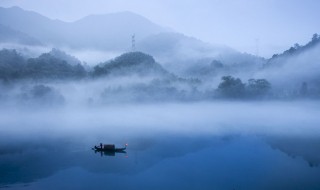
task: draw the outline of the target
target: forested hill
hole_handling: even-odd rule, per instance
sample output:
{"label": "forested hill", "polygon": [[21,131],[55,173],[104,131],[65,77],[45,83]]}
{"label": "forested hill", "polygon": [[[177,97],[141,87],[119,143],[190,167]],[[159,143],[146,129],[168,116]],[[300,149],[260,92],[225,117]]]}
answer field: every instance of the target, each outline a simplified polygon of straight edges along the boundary
{"label": "forested hill", "polygon": [[294,44],[294,46],[289,48],[289,49],[280,54],[275,54],[268,60],[267,65],[270,64],[274,63],[272,62],[277,62],[282,59],[291,57],[296,56],[303,53],[307,52],[314,48],[318,48],[320,43],[320,35],[316,34],[315,33],[312,37],[311,41],[309,42],[305,45]]}
{"label": "forested hill", "polygon": [[66,60],[59,58],[53,54],[54,50],[48,53],[45,53],[36,58],[26,58],[21,55],[15,50],[4,49],[0,51],[0,79],[7,81],[9,80],[30,79],[58,79],[77,78],[81,78],[86,75],[86,71],[81,64],[69,64]]}
{"label": "forested hill", "polygon": [[21,55],[15,50],[4,49],[0,51],[0,79],[6,80],[35,79],[39,80],[44,79],[72,79],[83,78],[87,76],[94,77],[121,76],[130,76],[135,75],[139,76],[166,77],[173,76],[154,60],[153,56],[140,52],[133,52],[125,53],[109,61],[96,65],[92,71],[86,70],[78,59],[58,49],[52,49],[50,52],[41,54],[39,57],[33,58],[26,58]]}
{"label": "forested hill", "polygon": [[140,52],[130,52],[121,55],[110,61],[101,64],[94,67],[93,75],[96,76],[103,76],[114,75],[112,76],[119,75],[117,76],[125,75],[154,76],[160,76],[169,75],[168,71],[165,70],[160,64],[156,63],[156,62],[153,57],[147,54]]}

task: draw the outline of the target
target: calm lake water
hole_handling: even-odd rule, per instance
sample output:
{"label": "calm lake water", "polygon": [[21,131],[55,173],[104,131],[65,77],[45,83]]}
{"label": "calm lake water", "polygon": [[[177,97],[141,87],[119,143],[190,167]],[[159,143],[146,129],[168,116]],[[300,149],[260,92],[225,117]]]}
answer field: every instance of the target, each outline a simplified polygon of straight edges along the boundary
{"label": "calm lake water", "polygon": [[[290,120],[286,117],[282,121],[275,122],[276,116],[271,116],[263,112],[259,114],[255,112],[256,105],[246,105],[248,116],[255,113],[258,118],[269,117],[270,122],[253,120],[246,122],[246,114],[239,116],[242,111],[233,111],[241,108],[245,105],[223,105],[225,112],[230,114],[222,120],[222,112],[217,119],[217,112],[213,111],[223,106],[213,105],[205,107],[201,104],[189,106],[181,105],[169,105],[156,109],[152,106],[140,107],[135,113],[136,106],[88,111],[73,112],[73,117],[67,114],[70,110],[55,110],[49,113],[43,111],[21,114],[21,111],[11,111],[1,116],[0,143],[0,187],[4,189],[158,189],[223,189],[237,190],[260,189],[320,189],[320,134],[313,124],[317,124],[317,109],[309,113],[308,122],[305,116],[297,113],[306,109],[312,110],[313,106],[309,105],[298,105],[291,107],[289,114],[297,114]],[[121,147],[124,143],[128,143],[127,153],[101,154],[90,149],[96,144],[101,143],[115,143],[117,147]],[[174,116],[162,110],[173,110]],[[269,105],[260,105],[266,111]],[[290,127],[284,126],[280,129],[282,124],[292,125]],[[122,117],[111,121],[114,116]],[[253,124],[249,127],[245,127],[246,123]],[[303,133],[304,130],[309,130],[309,133]],[[266,130],[266,124],[270,130]]]}

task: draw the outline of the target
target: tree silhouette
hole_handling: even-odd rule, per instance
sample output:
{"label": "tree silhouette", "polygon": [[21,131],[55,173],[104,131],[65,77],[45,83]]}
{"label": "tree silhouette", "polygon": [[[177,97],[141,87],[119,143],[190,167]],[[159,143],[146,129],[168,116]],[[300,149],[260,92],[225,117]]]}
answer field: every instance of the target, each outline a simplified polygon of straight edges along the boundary
{"label": "tree silhouette", "polygon": [[239,78],[235,78],[231,76],[224,76],[220,79],[222,79],[222,82],[219,84],[218,89],[219,94],[223,97],[230,98],[239,98],[244,97],[245,90],[245,86]]}

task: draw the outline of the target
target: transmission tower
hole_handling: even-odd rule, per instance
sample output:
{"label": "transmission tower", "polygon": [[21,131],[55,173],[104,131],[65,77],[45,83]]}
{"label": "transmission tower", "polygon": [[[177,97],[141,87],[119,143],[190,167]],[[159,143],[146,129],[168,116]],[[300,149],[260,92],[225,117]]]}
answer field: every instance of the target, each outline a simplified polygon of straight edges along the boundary
{"label": "transmission tower", "polygon": [[134,52],[136,47],[135,44],[135,34],[133,34],[132,37],[132,51]]}

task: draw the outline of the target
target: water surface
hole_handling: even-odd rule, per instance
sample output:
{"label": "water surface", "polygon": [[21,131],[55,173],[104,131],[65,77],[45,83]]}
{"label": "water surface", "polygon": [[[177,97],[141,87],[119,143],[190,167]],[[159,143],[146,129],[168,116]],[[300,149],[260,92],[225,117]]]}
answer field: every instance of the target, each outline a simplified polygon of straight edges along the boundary
{"label": "water surface", "polygon": [[[0,171],[0,187],[6,189],[173,189],[309,189],[320,189],[320,153],[320,137],[318,128],[318,108],[312,104],[258,104],[249,103],[217,104],[200,103],[187,105],[183,104],[113,106],[106,108],[71,109],[67,108],[27,112],[23,110],[2,110],[1,120]],[[90,149],[99,142],[114,143],[119,147],[126,143],[130,145],[125,153],[101,154]],[[284,116],[276,114],[284,111],[289,112]]]}

